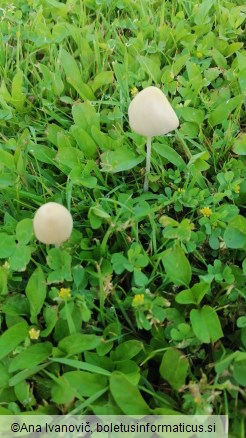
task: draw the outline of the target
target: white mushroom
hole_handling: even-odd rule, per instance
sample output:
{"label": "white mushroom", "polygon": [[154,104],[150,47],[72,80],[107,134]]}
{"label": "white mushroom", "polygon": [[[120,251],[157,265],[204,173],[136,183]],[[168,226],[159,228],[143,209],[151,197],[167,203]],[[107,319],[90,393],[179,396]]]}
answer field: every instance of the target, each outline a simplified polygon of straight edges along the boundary
{"label": "white mushroom", "polygon": [[131,102],[128,109],[129,123],[133,131],[143,136],[147,136],[146,171],[144,185],[144,191],[148,191],[148,174],[150,171],[151,145],[151,139],[153,136],[164,135],[176,129],[179,125],[179,121],[175,112],[162,91],[156,87],[150,86],[139,92]]}
{"label": "white mushroom", "polygon": [[37,239],[43,243],[48,244],[60,244],[66,241],[70,237],[73,227],[73,220],[71,215],[69,211],[62,205],[55,202],[48,202],[40,207],[36,212],[34,217],[33,222],[34,233]]}

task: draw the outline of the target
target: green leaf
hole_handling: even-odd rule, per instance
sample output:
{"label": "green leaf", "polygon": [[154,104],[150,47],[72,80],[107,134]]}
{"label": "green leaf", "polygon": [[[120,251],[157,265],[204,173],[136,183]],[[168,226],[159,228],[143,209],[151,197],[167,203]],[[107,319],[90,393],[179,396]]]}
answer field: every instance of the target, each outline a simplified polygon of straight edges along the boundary
{"label": "green leaf", "polygon": [[194,304],[198,305],[209,290],[210,289],[210,285],[209,284],[202,281],[199,283],[194,284],[191,289],[187,289],[182,291],[178,293],[175,298],[176,302],[177,302],[181,304]]}
{"label": "green leaf", "polygon": [[89,397],[93,395],[97,392],[107,387],[108,383],[108,379],[104,376],[96,374],[92,374],[88,372],[84,371],[76,370],[78,371],[71,371],[64,373],[62,377],[68,382],[71,387],[75,389],[84,397]]}
{"label": "green leaf", "polygon": [[179,390],[185,382],[189,368],[189,363],[187,358],[178,350],[174,348],[170,348],[164,353],[160,367],[160,373],[163,378],[168,381],[168,382],[175,390]]}
{"label": "green leaf", "polygon": [[36,160],[48,164],[53,164],[56,153],[51,147],[46,146],[39,144],[29,144],[31,145],[27,145],[27,148],[28,152],[34,156]]}
{"label": "green leaf", "polygon": [[185,121],[194,123],[198,125],[199,125],[203,122],[204,118],[204,111],[199,109],[188,107],[181,107],[183,108],[179,108],[179,113],[184,120]]}
{"label": "green leaf", "polygon": [[133,360],[128,360],[124,361],[116,362],[115,367],[115,371],[119,371],[125,375],[129,381],[131,383],[135,386],[137,386],[139,382],[141,376],[140,375],[140,369],[136,362]]}
{"label": "green leaf", "polygon": [[61,52],[61,65],[63,68],[65,72],[68,83],[72,85],[75,89],[82,99],[89,100],[94,100],[96,99],[92,91],[89,86],[82,81],[81,74],[77,64],[73,56],[68,52],[64,49],[62,49]]}
{"label": "green leaf", "polygon": [[55,326],[58,319],[59,318],[58,313],[58,307],[56,306],[48,306],[44,308],[43,315],[46,324],[46,328],[40,332],[41,337],[47,337],[52,331]]}
{"label": "green leaf", "polygon": [[129,263],[128,259],[122,254],[124,253],[114,253],[111,258],[111,260],[115,274],[120,274],[125,270],[129,270],[127,271],[131,272],[133,271],[133,267],[131,263]]}
{"label": "green leaf", "polygon": [[95,188],[97,184],[97,178],[93,176],[92,176],[88,173],[83,165],[79,166],[75,166],[72,170],[69,175],[69,177],[74,185],[80,185],[89,188]]}
{"label": "green leaf", "polygon": [[31,258],[31,248],[25,245],[21,244],[17,244],[14,253],[10,256],[9,260],[10,268],[14,271],[16,271],[21,272],[26,270],[26,267],[29,262]]}
{"label": "green leaf", "polygon": [[69,169],[73,169],[75,166],[79,165],[84,158],[84,156],[83,152],[78,149],[71,147],[62,147],[57,153],[55,159],[58,163],[68,167]]}
{"label": "green leaf", "polygon": [[25,96],[22,91],[23,81],[23,75],[22,71],[18,71],[14,77],[12,81],[12,87],[11,92],[12,98],[11,102],[18,111],[21,111],[23,108],[25,100]]}
{"label": "green leaf", "polygon": [[14,169],[15,171],[15,164],[14,155],[4,150],[1,150],[0,148],[0,165],[2,169],[5,165],[5,167],[13,171]]}
{"label": "green leaf", "polygon": [[143,398],[138,388],[131,383],[129,381],[125,375],[116,371],[111,374],[110,379],[110,391],[115,401],[125,415],[146,415],[152,413],[149,407]]}
{"label": "green leaf", "polygon": [[194,20],[196,24],[196,25],[201,26],[210,21],[210,17],[209,12],[211,8],[214,4],[214,1],[212,0],[204,0],[198,5],[197,3],[197,7],[196,12],[194,15]]}
{"label": "green leaf", "polygon": [[1,362],[0,364],[0,390],[1,390],[8,387],[8,383],[9,379],[10,376],[6,366],[4,366]]}
{"label": "green leaf", "polygon": [[75,104],[72,108],[72,112],[74,123],[79,127],[87,131],[89,133],[92,127],[98,129],[100,129],[100,115],[96,110],[94,106],[89,102],[88,101],[83,103]]}
{"label": "green leaf", "polygon": [[137,60],[143,69],[154,82],[157,83],[160,81],[162,74],[162,72],[160,68],[159,62],[150,58],[149,56],[144,56],[138,55],[137,58]]}
{"label": "green leaf", "polygon": [[238,95],[218,105],[216,109],[210,113],[208,120],[212,127],[216,126],[214,125],[222,124],[227,118],[235,108],[236,108],[242,104],[242,95]]}
{"label": "green leaf", "polygon": [[16,397],[20,404],[22,404],[24,408],[31,407],[31,405],[35,404],[36,401],[32,393],[31,386],[27,381],[24,380],[16,385],[15,384],[14,390]]}
{"label": "green leaf", "polygon": [[185,64],[190,57],[189,54],[185,54],[178,57],[178,58],[173,64],[171,68],[171,70],[174,76],[177,76],[182,69],[185,65]]}
{"label": "green leaf", "polygon": [[91,207],[90,210],[94,215],[100,218],[105,219],[109,219],[112,217],[100,206],[94,206],[96,207]]}
{"label": "green leaf", "polygon": [[[3,189],[10,186],[14,185],[16,182],[16,176],[13,174],[5,172],[1,172],[3,173],[0,173],[0,189]],[[1,246],[3,245],[0,245],[0,249],[1,251]],[[11,236],[10,236],[8,237],[13,237]],[[3,234],[2,232],[1,234]],[[0,257],[1,259],[1,255]]]}
{"label": "green leaf", "polygon": [[153,150],[168,161],[176,166],[181,170],[183,170],[187,167],[184,161],[178,153],[172,148],[166,144],[154,143],[153,144]]}
{"label": "green leaf", "polygon": [[162,258],[162,262],[164,266],[167,275],[170,281],[176,285],[183,285],[188,286],[191,280],[191,267],[188,259],[187,259],[183,250],[178,244],[164,251]]}
{"label": "green leaf", "polygon": [[241,215],[238,215],[235,217],[229,222],[227,227],[224,233],[224,240],[227,247],[235,249],[240,248],[244,248],[246,244],[246,218]]}
{"label": "green leaf", "polygon": [[148,256],[144,253],[142,255],[142,253],[143,248],[142,247],[139,243],[135,242],[133,243],[132,243],[130,248],[127,253],[129,262],[135,267],[137,268],[141,268],[145,267],[149,264],[149,260]]}
{"label": "green leaf", "polygon": [[27,323],[21,322],[17,324],[16,324],[5,331],[0,337],[0,360],[7,356],[10,352],[14,350],[26,337],[28,334],[28,327]]}
{"label": "green leaf", "polygon": [[233,145],[232,148],[232,149],[236,154],[245,156],[246,154],[246,133],[241,133],[235,140]]}
{"label": "green leaf", "polygon": [[0,295],[6,295],[8,292],[8,275],[7,271],[4,267],[0,266]]}
{"label": "green leaf", "polygon": [[195,164],[201,160],[203,161],[207,161],[210,157],[210,155],[208,151],[205,151],[192,155],[187,166],[188,168]]}
{"label": "green leaf", "polygon": [[164,227],[173,226],[173,227],[177,227],[179,226],[179,222],[178,222],[172,218],[168,217],[170,216],[162,215],[164,216],[161,216],[159,220],[160,224]]}
{"label": "green leaf", "polygon": [[236,229],[231,227],[227,227],[224,234],[224,239],[225,243],[228,248],[237,249],[244,248],[246,244],[246,237],[243,233]]}
{"label": "green leaf", "polygon": [[37,318],[43,306],[46,296],[46,282],[44,274],[40,265],[33,273],[28,281],[26,288],[26,295],[28,299],[30,306],[30,311],[31,315],[30,319],[32,323],[37,323]]}
{"label": "green leaf", "polygon": [[77,126],[78,125],[75,125],[71,126],[70,131],[77,143],[80,149],[84,154],[86,158],[91,158],[96,156],[97,150],[97,146],[96,144],[90,135],[82,128]]}
{"label": "green leaf", "polygon": [[198,135],[199,131],[199,127],[197,124],[190,122],[184,122],[180,124],[179,134],[180,134],[184,136],[188,136],[190,138],[196,138]]}
{"label": "green leaf", "polygon": [[237,327],[240,328],[245,328],[246,326],[246,316],[242,316],[238,318],[237,321]]}
{"label": "green leaf", "polygon": [[10,373],[20,370],[29,369],[34,367],[44,361],[48,358],[52,351],[52,344],[48,342],[44,342],[46,343],[41,343],[32,345],[18,355],[14,357],[10,363],[9,370]]}
{"label": "green leaf", "polygon": [[246,360],[236,360],[234,361],[233,370],[233,376],[237,383],[238,384],[244,386],[246,386],[246,371],[245,373],[246,367]]}
{"label": "green leaf", "polygon": [[212,67],[214,68],[208,68],[208,69],[204,71],[204,76],[210,83],[214,81],[220,74],[220,69],[216,67]]}
{"label": "green leaf", "polygon": [[230,354],[225,356],[224,358],[216,363],[215,368],[216,373],[219,374],[223,373],[228,367],[231,363],[233,361],[237,359],[239,360],[244,359],[246,360],[246,352],[242,352],[237,350]]}
{"label": "green leaf", "polygon": [[101,337],[95,335],[89,334],[76,333],[74,334],[66,337],[59,342],[58,347],[60,349],[66,352],[66,354],[71,355],[78,354],[88,350],[92,350],[99,346],[100,345],[102,341]]}
{"label": "green leaf", "polygon": [[133,275],[133,277],[135,285],[139,287],[143,287],[147,285],[149,280],[147,276],[138,268],[134,268]]}
{"label": "green leaf", "polygon": [[5,233],[0,233],[0,259],[3,258],[3,259],[8,257],[12,255],[15,250],[16,246],[15,240],[14,236],[11,236]]}
{"label": "green leaf", "polygon": [[23,244],[24,245],[29,243],[33,235],[33,223],[32,219],[27,218],[25,219],[24,219],[19,222],[18,223],[16,227],[16,237],[19,243]]}
{"label": "green leaf", "polygon": [[214,48],[211,52],[213,58],[218,67],[222,68],[223,69],[227,69],[227,63],[226,59],[218,50]]}
{"label": "green leaf", "polygon": [[77,393],[77,389],[71,387],[69,382],[62,376],[59,376],[56,382],[51,382],[51,387],[52,401],[55,403],[60,404],[64,404],[71,403],[76,395]]}
{"label": "green leaf", "polygon": [[197,338],[203,343],[216,342],[219,338],[223,337],[223,334],[221,326],[220,321],[216,312],[212,307],[206,305],[199,309],[193,309],[190,313],[190,317],[192,328]]}
{"label": "green leaf", "polygon": [[239,51],[240,48],[243,47],[244,43],[242,42],[234,42],[234,43],[227,45],[226,52],[226,57],[228,57],[235,53],[235,52]]}
{"label": "green leaf", "polygon": [[113,150],[117,149],[118,145],[118,143],[117,141],[112,139],[108,134],[101,132],[99,128],[95,126],[92,126],[91,129],[91,133],[94,139],[98,146],[103,152],[109,150]]}
{"label": "green leaf", "polygon": [[123,146],[117,150],[111,151],[107,151],[101,154],[101,163],[102,171],[105,172],[115,173],[129,170],[136,166],[144,160],[144,156],[138,156],[131,150],[127,146]]}
{"label": "green leaf", "polygon": [[111,218],[109,214],[105,211],[103,209],[101,206],[90,207],[88,214],[88,217],[90,221],[91,225],[92,228],[95,229],[99,228],[101,226],[103,219],[109,220]]}
{"label": "green leaf", "polygon": [[102,71],[104,72],[100,72],[97,74],[92,82],[91,87],[93,91],[94,92],[100,88],[106,85],[113,83],[114,79],[114,73],[111,71]]}
{"label": "green leaf", "polygon": [[71,267],[72,256],[65,250],[63,250],[59,248],[53,248],[48,251],[47,262],[48,266],[54,271],[49,273],[47,281],[48,283],[57,282],[62,282],[65,280],[70,281],[72,280]]}
{"label": "green leaf", "polygon": [[143,343],[137,340],[129,340],[120,344],[116,349],[114,353],[114,360],[118,361],[122,361],[128,360],[136,356],[139,352],[143,350]]}
{"label": "green leaf", "polygon": [[246,258],[245,258],[242,264],[243,272],[246,277]]}

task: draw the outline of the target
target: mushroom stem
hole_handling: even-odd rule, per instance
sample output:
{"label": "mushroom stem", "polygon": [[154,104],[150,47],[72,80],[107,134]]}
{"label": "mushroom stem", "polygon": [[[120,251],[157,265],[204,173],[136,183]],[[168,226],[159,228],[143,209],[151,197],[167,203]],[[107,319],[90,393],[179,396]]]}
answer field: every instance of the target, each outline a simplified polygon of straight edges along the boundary
{"label": "mushroom stem", "polygon": [[150,171],[150,167],[151,153],[151,141],[152,137],[150,136],[148,137],[147,138],[147,142],[146,147],[147,151],[146,156],[146,170],[145,175],[144,186],[143,188],[144,192],[148,191],[149,187],[149,184],[148,175]]}

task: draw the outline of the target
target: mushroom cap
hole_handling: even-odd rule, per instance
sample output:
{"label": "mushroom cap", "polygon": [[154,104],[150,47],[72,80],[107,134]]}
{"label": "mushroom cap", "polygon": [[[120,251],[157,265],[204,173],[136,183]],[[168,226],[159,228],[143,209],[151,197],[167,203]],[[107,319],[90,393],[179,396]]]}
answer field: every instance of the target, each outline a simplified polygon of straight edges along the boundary
{"label": "mushroom cap", "polygon": [[141,135],[149,137],[168,134],[167,133],[176,129],[179,125],[179,121],[177,116],[163,92],[156,87],[151,86],[144,89],[137,94],[131,102],[128,109],[129,123],[132,130]]}
{"label": "mushroom cap", "polygon": [[62,205],[55,202],[49,202],[42,205],[36,212],[34,217],[33,222],[34,233],[37,239],[43,243],[48,244],[60,244],[66,241],[70,237],[73,227],[73,220],[71,215],[69,211]]}

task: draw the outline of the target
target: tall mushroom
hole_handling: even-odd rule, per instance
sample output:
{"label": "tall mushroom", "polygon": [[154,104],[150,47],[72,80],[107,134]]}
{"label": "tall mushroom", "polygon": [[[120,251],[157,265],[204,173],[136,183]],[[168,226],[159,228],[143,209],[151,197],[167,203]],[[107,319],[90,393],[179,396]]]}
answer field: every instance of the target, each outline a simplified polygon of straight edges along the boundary
{"label": "tall mushroom", "polygon": [[73,220],[71,215],[69,211],[62,205],[55,202],[49,202],[42,205],[36,212],[34,217],[33,222],[34,233],[37,239],[43,243],[48,244],[54,244],[58,245],[66,241],[70,237],[73,227]]}
{"label": "tall mushroom", "polygon": [[141,135],[147,137],[146,173],[144,183],[144,191],[148,191],[149,183],[148,178],[148,174],[150,171],[151,147],[151,140],[153,136],[164,135],[176,129],[179,125],[179,121],[175,112],[162,91],[156,87],[150,86],[139,92],[133,99],[130,104],[128,109],[129,123],[132,130]]}

